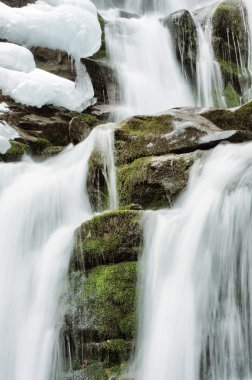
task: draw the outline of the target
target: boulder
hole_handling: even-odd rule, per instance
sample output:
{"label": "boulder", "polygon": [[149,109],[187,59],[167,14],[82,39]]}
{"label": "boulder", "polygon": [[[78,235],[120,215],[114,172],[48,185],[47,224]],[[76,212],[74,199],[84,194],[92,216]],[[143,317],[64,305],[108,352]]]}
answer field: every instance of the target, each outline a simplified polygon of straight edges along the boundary
{"label": "boulder", "polygon": [[201,149],[208,149],[213,147],[223,141],[239,142],[248,140],[252,137],[251,133],[233,130],[224,131],[208,120],[195,112],[193,109],[174,109],[157,116],[134,116],[120,123],[120,128],[115,129],[115,151],[117,166],[132,162],[137,158],[161,155],[172,153],[186,153]]}
{"label": "boulder", "polygon": [[196,151],[196,154],[182,154],[178,155],[174,154],[156,157],[144,157],[136,160],[129,164],[122,165],[118,168],[117,179],[117,185],[120,204],[122,206],[131,203],[137,203],[146,209],[158,209],[172,206],[175,201],[186,186],[189,174],[189,170],[198,154]]}
{"label": "boulder", "polygon": [[126,209],[108,212],[96,216],[91,220],[86,222],[78,228],[75,234],[75,245],[71,260],[70,267],[75,270],[91,268],[99,265],[122,262],[123,261],[133,261],[137,260],[139,252],[141,252],[142,242],[141,211],[131,210]]}

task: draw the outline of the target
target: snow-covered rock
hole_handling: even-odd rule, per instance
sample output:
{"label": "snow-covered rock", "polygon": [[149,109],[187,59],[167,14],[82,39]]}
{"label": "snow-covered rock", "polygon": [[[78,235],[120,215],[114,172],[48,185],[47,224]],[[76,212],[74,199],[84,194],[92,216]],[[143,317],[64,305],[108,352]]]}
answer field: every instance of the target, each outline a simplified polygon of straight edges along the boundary
{"label": "snow-covered rock", "polygon": [[36,69],[28,73],[24,72],[16,71],[0,67],[0,87],[5,95],[11,96],[16,102],[33,106],[40,107],[46,104],[52,104],[55,106],[66,108],[70,110],[81,111],[87,107],[92,101],[93,96],[92,87],[89,77],[83,73],[83,82],[82,86],[76,86],[74,82],[46,72],[40,69]]}

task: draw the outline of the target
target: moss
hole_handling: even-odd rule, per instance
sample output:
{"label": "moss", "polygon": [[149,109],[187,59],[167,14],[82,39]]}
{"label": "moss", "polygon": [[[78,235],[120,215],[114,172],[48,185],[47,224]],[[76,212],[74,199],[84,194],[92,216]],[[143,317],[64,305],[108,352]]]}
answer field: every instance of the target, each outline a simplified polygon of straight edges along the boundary
{"label": "moss", "polygon": [[125,262],[119,264],[104,266],[99,266],[93,269],[89,272],[84,291],[89,309],[95,317],[95,326],[100,336],[111,339],[132,339],[135,334],[136,319],[135,304],[135,300],[137,272],[137,262]]}
{"label": "moss", "polygon": [[117,176],[118,180],[117,185],[120,203],[122,205],[126,205],[130,203],[135,203],[140,204],[143,208],[152,209],[156,209],[172,205],[186,185],[188,177],[188,171],[194,160],[192,155],[169,155],[169,156],[142,158],[136,160],[132,163],[119,167]]}
{"label": "moss", "polygon": [[85,223],[76,231],[75,238],[76,242],[71,262],[71,267],[77,269],[85,267],[88,268],[101,264],[108,263],[116,263],[124,261],[136,260],[139,252],[141,249],[142,234],[141,223],[141,213],[137,211],[119,210],[118,211],[108,212],[102,214],[94,217],[93,219]]}
{"label": "moss", "polygon": [[25,144],[15,141],[11,141],[11,146],[5,154],[2,154],[2,157],[5,162],[19,161],[25,153],[26,154],[31,154],[31,150],[29,146]]}
{"label": "moss", "polygon": [[236,107],[240,105],[240,97],[239,95],[235,90],[231,84],[230,82],[225,89],[224,92],[224,94],[226,101],[227,106],[231,108],[232,107]]}
{"label": "moss", "polygon": [[100,349],[102,354],[102,358],[105,363],[110,366],[112,365],[119,364],[126,360],[128,356],[128,344],[125,340],[121,339],[110,339],[100,344]]}
{"label": "moss", "polygon": [[173,131],[173,127],[171,123],[173,119],[173,115],[163,115],[161,116],[136,116],[129,119],[120,123],[120,127],[126,132],[132,135],[136,135],[157,134],[165,134]]}
{"label": "moss", "polygon": [[235,64],[231,62],[228,62],[223,60],[219,60],[219,63],[221,67],[222,71],[223,71],[232,75],[234,75],[238,76],[242,75],[242,71],[241,67],[240,67]]}
{"label": "moss", "polygon": [[105,21],[102,16],[98,13],[98,21],[99,21],[102,33],[101,38],[101,46],[98,52],[95,53],[92,57],[92,59],[97,60],[102,60],[106,58],[106,47],[105,30],[105,25],[106,25]]}
{"label": "moss", "polygon": [[64,150],[64,147],[60,146],[54,146],[52,145],[47,147],[43,150],[42,155],[45,156],[52,156],[56,155],[60,153]]}
{"label": "moss", "polygon": [[100,120],[95,116],[91,114],[76,113],[78,114],[75,116],[79,117],[80,120],[85,122],[89,127],[93,128],[98,125],[100,124]]}

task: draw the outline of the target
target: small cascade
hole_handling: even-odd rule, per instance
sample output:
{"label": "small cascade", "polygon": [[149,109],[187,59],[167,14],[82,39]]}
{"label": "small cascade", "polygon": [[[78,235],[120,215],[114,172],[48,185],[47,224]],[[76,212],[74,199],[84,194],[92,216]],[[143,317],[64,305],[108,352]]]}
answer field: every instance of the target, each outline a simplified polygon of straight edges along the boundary
{"label": "small cascade", "polygon": [[252,297],[251,253],[252,247],[251,233],[252,225],[252,185],[251,181],[252,169],[252,143],[220,146],[199,159],[192,170],[188,188],[173,210],[163,210],[156,212],[147,212],[145,216],[145,248],[141,265],[139,333],[135,367],[137,380],[163,380],[167,379],[180,380],[223,380],[238,379],[243,380],[252,378],[251,358],[251,345],[252,321],[251,317]]}
{"label": "small cascade", "polygon": [[204,9],[204,21],[196,17],[198,40],[198,53],[196,69],[197,75],[197,105],[201,107],[207,107],[207,108],[216,106],[222,108],[226,106],[225,99],[223,95],[224,90],[222,76],[219,64],[214,57],[212,42],[212,14],[214,10],[213,7]]}
{"label": "small cascade", "polygon": [[106,30],[106,42],[112,64],[115,67],[119,83],[121,94],[121,100],[122,106],[118,112],[117,118],[121,118],[136,114],[153,114],[173,107],[185,105],[194,105],[194,100],[189,85],[186,81],[177,63],[170,35],[168,29],[161,24],[157,16],[145,16],[139,19],[135,18],[129,19],[119,19],[108,23]]}
{"label": "small cascade", "polygon": [[1,262],[0,271],[0,303],[5,306],[0,310],[0,378],[6,380],[49,380],[54,378],[59,357],[58,337],[64,311],[60,302],[64,287],[72,247],[74,230],[84,221],[92,217],[93,213],[89,202],[86,186],[89,159],[92,152],[98,149],[103,159],[110,200],[110,207],[116,207],[115,169],[113,159],[113,129],[110,125],[96,127],[85,141],[54,158],[38,163],[27,157],[17,164],[0,164],[0,216],[3,221],[0,239]]}

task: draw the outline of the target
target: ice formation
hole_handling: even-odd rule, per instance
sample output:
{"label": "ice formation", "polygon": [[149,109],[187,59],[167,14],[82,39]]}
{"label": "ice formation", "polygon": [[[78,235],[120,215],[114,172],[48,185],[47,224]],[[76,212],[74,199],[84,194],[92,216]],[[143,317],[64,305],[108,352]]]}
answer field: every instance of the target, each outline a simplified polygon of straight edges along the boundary
{"label": "ice formation", "polygon": [[38,46],[65,51],[77,60],[83,57],[91,56],[99,49],[101,42],[101,32],[100,25],[98,21],[95,6],[88,0],[52,0],[42,1],[40,0],[35,3],[21,8],[12,8],[0,2],[0,37],[9,41],[28,46]]}
{"label": "ice formation", "polygon": [[18,137],[19,137],[19,135],[17,131],[9,126],[6,121],[0,121],[0,153],[4,155],[11,146],[9,140],[12,140]]}

